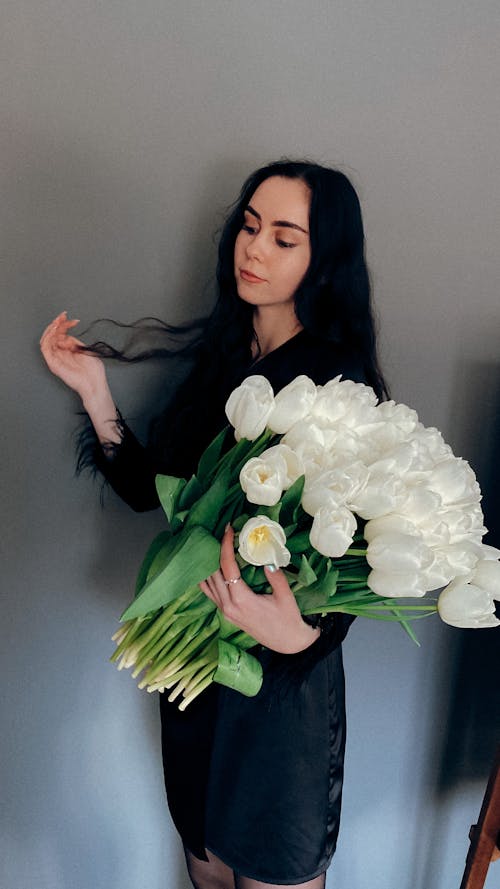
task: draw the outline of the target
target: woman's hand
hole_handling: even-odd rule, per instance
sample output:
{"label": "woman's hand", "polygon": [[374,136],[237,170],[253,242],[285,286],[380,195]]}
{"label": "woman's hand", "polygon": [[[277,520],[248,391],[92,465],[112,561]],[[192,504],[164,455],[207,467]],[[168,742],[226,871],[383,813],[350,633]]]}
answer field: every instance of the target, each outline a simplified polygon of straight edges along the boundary
{"label": "woman's hand", "polygon": [[59,378],[79,395],[95,429],[101,443],[119,443],[122,437],[120,429],[117,424],[117,411],[108,385],[104,363],[98,356],[81,349],[84,344],[68,332],[80,322],[76,320],[68,320],[66,312],[62,312],[47,327],[43,333],[40,342],[41,352],[51,372]]}
{"label": "woman's hand", "polygon": [[320,631],[310,626],[304,622],[290,587],[282,571],[277,569],[266,567],[265,572],[272,589],[272,594],[266,595],[255,594],[249,586],[241,579],[230,583],[241,574],[234,553],[234,530],[229,526],[226,530],[222,541],[220,570],[199,585],[202,591],[212,599],[228,620],[249,634],[258,642],[275,651],[286,654],[296,653],[307,648],[319,637]]}
{"label": "woman's hand", "polygon": [[96,356],[80,349],[84,344],[73,336],[69,335],[69,331],[78,324],[79,320],[68,320],[66,312],[61,312],[47,327],[43,333],[40,342],[41,352],[51,372],[58,377],[68,386],[79,394],[83,401],[87,400],[100,391],[106,383],[106,376],[103,361]]}

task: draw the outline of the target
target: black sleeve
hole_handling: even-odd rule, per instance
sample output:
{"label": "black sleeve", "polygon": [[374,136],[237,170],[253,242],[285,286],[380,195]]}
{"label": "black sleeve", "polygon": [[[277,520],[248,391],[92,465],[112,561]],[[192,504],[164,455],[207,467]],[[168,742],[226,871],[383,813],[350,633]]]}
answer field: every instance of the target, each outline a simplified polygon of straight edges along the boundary
{"label": "black sleeve", "polygon": [[122,437],[121,443],[102,447],[88,418],[79,437],[77,463],[77,473],[88,468],[95,472],[100,472],[105,480],[122,500],[134,510],[140,512],[156,509],[160,505],[155,485],[155,477],[158,471],[149,451],[138,440],[121,417],[119,421]]}

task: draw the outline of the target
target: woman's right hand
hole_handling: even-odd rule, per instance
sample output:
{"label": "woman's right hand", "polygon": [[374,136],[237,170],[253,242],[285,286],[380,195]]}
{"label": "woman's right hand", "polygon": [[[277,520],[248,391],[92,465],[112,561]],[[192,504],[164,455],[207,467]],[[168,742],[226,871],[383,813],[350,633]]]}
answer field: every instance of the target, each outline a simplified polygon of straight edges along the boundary
{"label": "woman's right hand", "polygon": [[78,393],[84,403],[92,400],[107,390],[106,374],[103,362],[99,357],[80,349],[84,344],[68,332],[78,324],[78,320],[68,320],[66,312],[61,312],[47,327],[43,333],[40,342],[41,352],[51,372],[61,379],[65,384]]}
{"label": "woman's right hand", "polygon": [[76,320],[68,320],[67,313],[63,312],[48,325],[41,337],[40,344],[42,354],[50,370],[79,395],[94,427],[100,443],[119,443],[122,439],[122,431],[117,419],[118,415],[108,384],[103,361],[96,355],[81,349],[84,344],[67,332],[80,323]]}

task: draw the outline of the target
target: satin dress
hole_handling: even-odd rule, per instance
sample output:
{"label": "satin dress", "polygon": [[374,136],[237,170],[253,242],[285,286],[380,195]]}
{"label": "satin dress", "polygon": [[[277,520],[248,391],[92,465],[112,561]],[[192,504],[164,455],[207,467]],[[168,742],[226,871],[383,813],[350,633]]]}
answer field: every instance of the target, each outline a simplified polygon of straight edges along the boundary
{"label": "satin dress", "polygon": [[[258,646],[251,650],[264,666],[264,682],[259,694],[251,699],[221,685],[211,685],[182,713],[160,693],[163,761],[166,791],[171,815],[186,848],[203,860],[207,848],[241,875],[268,883],[301,884],[325,871],[334,853],[339,829],[346,729],[343,669],[341,643],[353,618],[336,614],[325,626],[319,639],[306,652],[284,656]],[[298,375],[305,374],[321,385],[338,374],[358,382],[365,382],[361,362],[339,352],[336,347],[303,331],[245,370],[240,379],[253,372],[266,376],[276,392]],[[93,461],[117,493],[137,511],[159,506],[153,479],[159,468],[154,457],[123,424],[123,442],[116,448],[113,459],[106,459],[96,446]],[[171,474],[194,471],[198,457],[212,436],[226,424],[223,408],[229,393],[222,384],[203,408],[205,419],[181,449],[182,453]],[[175,426],[177,405],[169,421]]]}

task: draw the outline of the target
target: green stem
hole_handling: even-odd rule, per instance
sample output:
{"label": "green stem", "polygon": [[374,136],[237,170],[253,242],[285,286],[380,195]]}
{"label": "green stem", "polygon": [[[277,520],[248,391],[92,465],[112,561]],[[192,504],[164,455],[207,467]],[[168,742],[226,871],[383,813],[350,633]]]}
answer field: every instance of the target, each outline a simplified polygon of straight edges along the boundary
{"label": "green stem", "polygon": [[165,674],[159,675],[152,686],[153,688],[157,685],[161,685],[165,688],[173,688],[180,680],[188,682],[200,667],[210,662],[213,658],[213,644],[212,639],[205,647],[202,652],[196,660],[191,661],[180,668],[173,674],[169,671]]}
{"label": "green stem", "polygon": [[194,637],[195,643],[204,624],[203,618],[196,620],[189,628],[187,632],[182,634],[180,639],[176,637],[177,640],[172,647],[171,640],[167,640],[164,649],[157,654],[155,661],[149,668],[139,684],[139,688],[143,688],[147,684],[151,684],[152,680],[171,665],[176,662],[180,655],[192,642]]}
{"label": "green stem", "polygon": [[138,617],[128,622],[129,625],[126,629],[126,631],[110,658],[111,662],[118,660],[122,654],[135,640],[140,634],[142,630],[141,624],[146,623],[146,627],[150,625],[150,621],[146,618],[142,617]]}
{"label": "green stem", "polygon": [[213,671],[200,682],[188,697],[184,698],[184,699],[179,705],[179,710],[184,711],[190,703],[210,685],[213,681],[213,675],[214,674],[218,663],[214,662]]}
{"label": "green stem", "polygon": [[195,675],[184,687],[183,696],[187,699],[192,693],[209,674],[214,672],[217,666],[217,659],[212,659],[209,663],[204,665],[197,671]]}
{"label": "green stem", "polygon": [[193,608],[189,608],[179,614],[169,615],[170,625],[161,627],[161,633],[152,638],[150,642],[141,649],[140,656],[136,662],[136,668],[134,672],[134,678],[151,661],[157,657],[165,655],[168,649],[172,647],[181,635],[183,635],[188,627],[195,623],[197,619],[205,619],[216,611],[216,607],[213,602],[202,594],[203,600]]}
{"label": "green stem", "polygon": [[174,675],[178,668],[186,664],[196,650],[202,647],[208,638],[210,638],[216,633],[219,624],[215,614],[210,622],[202,630],[199,622],[197,622],[172,650],[169,651],[167,657],[158,659],[156,663],[147,672],[139,684],[139,689],[151,684],[154,680],[165,672]]}

